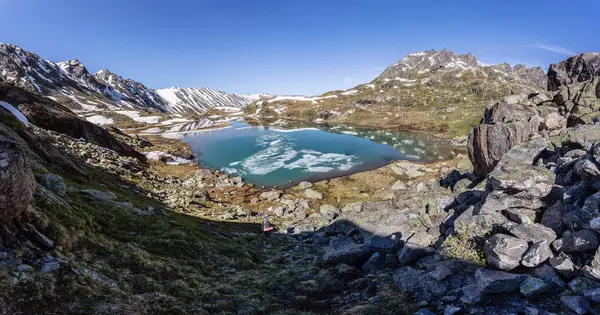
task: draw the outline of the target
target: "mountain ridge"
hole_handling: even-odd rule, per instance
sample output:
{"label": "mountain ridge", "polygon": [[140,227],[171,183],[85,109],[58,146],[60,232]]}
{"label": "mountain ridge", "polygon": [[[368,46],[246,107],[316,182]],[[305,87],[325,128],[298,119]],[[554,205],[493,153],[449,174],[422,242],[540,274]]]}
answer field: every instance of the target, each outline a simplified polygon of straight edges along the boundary
{"label": "mountain ridge", "polygon": [[[80,111],[91,111],[101,109],[113,110],[126,108],[131,109],[155,110],[161,112],[168,112],[171,108],[174,113],[200,113],[215,107],[243,107],[256,99],[246,94],[233,94],[209,88],[195,88],[196,103],[183,101],[172,97],[173,104],[168,102],[158,92],[133,79],[125,78],[107,69],[102,69],[94,74],[90,73],[83,63],[76,59],[59,62],[52,62],[34,53],[27,51],[16,45],[0,43],[0,82],[5,82],[41,94],[66,105],[72,109]],[[190,88],[177,88],[181,91],[175,94],[185,95]]]}

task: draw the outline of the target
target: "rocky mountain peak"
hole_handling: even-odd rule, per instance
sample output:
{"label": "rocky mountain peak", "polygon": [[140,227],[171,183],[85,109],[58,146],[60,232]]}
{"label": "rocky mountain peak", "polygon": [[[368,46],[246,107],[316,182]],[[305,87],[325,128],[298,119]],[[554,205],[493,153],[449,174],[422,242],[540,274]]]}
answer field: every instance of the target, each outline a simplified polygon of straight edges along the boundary
{"label": "rocky mountain peak", "polygon": [[592,53],[584,53],[567,59],[558,63],[550,65],[548,73],[548,90],[553,91],[558,90],[560,86],[568,85],[579,82],[583,82],[591,79],[592,77],[600,75],[600,52],[594,52]]}
{"label": "rocky mountain peak", "polygon": [[471,53],[465,54],[457,54],[451,51],[444,49],[440,51],[434,49],[421,52],[412,53],[387,68],[380,76],[382,78],[391,78],[398,77],[405,78],[412,73],[422,74],[441,69],[468,69],[481,66],[482,65]]}
{"label": "rocky mountain peak", "polygon": [[93,89],[97,89],[96,85],[98,84],[95,79],[88,71],[84,65],[77,59],[73,59],[71,60],[57,63],[58,66],[66,73],[76,80]]}

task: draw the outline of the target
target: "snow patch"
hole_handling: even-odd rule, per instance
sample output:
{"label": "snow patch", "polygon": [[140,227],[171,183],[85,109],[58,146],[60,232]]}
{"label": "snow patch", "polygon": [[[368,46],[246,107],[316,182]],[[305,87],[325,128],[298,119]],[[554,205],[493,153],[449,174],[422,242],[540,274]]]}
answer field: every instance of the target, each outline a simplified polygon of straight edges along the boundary
{"label": "snow patch", "polygon": [[30,125],[27,118],[24,115],[24,114],[15,107],[12,105],[4,101],[0,101],[0,105],[12,113],[18,120],[27,125]]}
{"label": "snow patch", "polygon": [[147,123],[151,124],[158,123],[162,117],[160,116],[148,116],[142,117],[138,111],[117,111],[117,113],[127,116],[133,119],[134,121],[143,123]]}
{"label": "snow patch", "polygon": [[114,122],[113,118],[108,118],[104,116],[100,115],[92,115],[94,116],[87,117],[86,120],[95,124],[100,125],[106,125],[113,124]]}

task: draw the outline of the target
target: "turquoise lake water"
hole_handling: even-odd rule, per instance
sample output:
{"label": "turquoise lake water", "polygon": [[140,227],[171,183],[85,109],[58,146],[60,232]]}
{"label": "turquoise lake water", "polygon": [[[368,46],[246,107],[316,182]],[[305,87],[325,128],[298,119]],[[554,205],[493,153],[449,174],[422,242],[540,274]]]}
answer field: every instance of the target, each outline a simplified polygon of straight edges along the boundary
{"label": "turquoise lake water", "polygon": [[325,126],[288,128],[279,126],[253,126],[239,121],[233,123],[227,128],[185,136],[182,140],[190,144],[200,163],[209,168],[218,169],[230,174],[240,176],[246,181],[259,186],[272,186],[285,187],[304,181],[317,181],[381,167],[394,160],[430,161],[448,157],[453,147],[446,142],[421,134],[406,132],[393,132],[362,130],[349,127],[329,127]]}

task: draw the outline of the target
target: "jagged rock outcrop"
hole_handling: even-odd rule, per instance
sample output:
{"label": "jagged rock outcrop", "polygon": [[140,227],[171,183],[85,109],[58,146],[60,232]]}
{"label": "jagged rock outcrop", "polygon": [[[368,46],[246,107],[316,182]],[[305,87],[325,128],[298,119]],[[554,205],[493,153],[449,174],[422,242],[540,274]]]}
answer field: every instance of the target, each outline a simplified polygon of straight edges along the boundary
{"label": "jagged rock outcrop", "polygon": [[600,53],[586,53],[571,57],[561,62],[551,65],[548,71],[548,90],[553,91],[557,91],[560,87],[587,81],[597,76],[600,76]]}
{"label": "jagged rock outcrop", "polygon": [[520,96],[513,96],[505,98],[504,103],[500,102],[487,110],[480,125],[474,128],[469,137],[469,155],[473,163],[475,174],[483,177],[489,173],[503,154],[516,144],[527,140],[538,132],[546,132],[554,135],[567,126],[575,126],[579,124],[590,124],[595,122],[600,113],[600,53],[587,53],[572,57],[559,63],[551,65],[548,74],[548,90],[554,94],[538,93],[531,94],[526,97]]}

